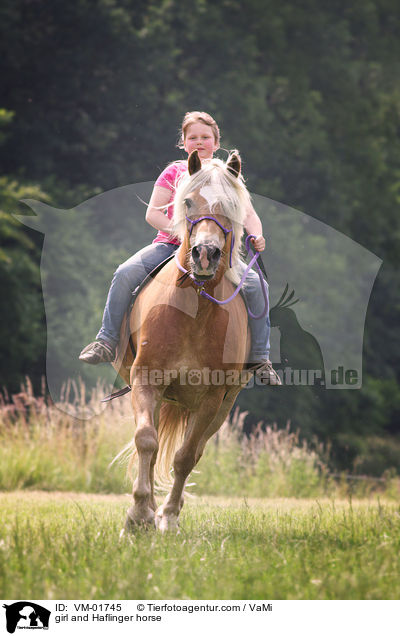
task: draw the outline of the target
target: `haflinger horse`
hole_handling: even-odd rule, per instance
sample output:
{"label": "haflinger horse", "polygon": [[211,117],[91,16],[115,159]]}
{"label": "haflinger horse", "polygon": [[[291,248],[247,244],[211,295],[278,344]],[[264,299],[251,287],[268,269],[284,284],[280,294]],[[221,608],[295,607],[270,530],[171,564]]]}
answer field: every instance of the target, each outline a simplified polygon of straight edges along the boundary
{"label": "haflinger horse", "polygon": [[[202,164],[195,150],[188,159],[188,171],[180,180],[176,188],[174,204],[174,233],[182,242],[176,254],[142,290],[135,301],[130,318],[130,330],[136,355],[130,370],[131,395],[136,427],[133,444],[138,462],[137,475],[133,488],[133,504],[127,512],[125,531],[133,531],[139,525],[155,525],[161,532],[176,528],[182,506],[185,483],[190,473],[201,457],[208,440],[220,427],[229,413],[239,392],[249,381],[250,375],[244,368],[250,345],[245,302],[234,290],[240,279],[238,270],[243,225],[249,203],[249,194],[240,173],[240,158],[236,150],[231,153],[226,163],[216,158]],[[154,493],[154,478],[165,485],[167,481],[172,487],[163,504],[157,509]],[[125,360],[125,369],[130,366],[128,356]],[[171,478],[171,463],[173,467],[173,484]],[[233,296],[229,303],[223,302]]]}

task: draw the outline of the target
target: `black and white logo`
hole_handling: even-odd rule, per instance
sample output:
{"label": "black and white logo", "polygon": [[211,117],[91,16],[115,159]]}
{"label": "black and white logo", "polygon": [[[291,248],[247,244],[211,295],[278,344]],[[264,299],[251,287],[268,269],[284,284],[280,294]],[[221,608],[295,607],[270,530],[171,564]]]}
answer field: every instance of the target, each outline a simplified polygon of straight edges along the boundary
{"label": "black and white logo", "polygon": [[14,633],[16,629],[48,629],[49,621],[51,612],[45,608],[37,604],[30,601],[20,601],[9,605],[4,604],[3,606],[6,611],[6,623],[7,631],[12,634]]}

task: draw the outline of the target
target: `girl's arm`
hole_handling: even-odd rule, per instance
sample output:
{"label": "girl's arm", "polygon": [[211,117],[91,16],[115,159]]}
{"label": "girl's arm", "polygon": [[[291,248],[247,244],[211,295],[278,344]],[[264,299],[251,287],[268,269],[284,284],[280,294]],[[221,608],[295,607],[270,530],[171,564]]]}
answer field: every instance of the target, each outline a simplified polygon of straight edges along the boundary
{"label": "girl's arm", "polygon": [[167,208],[171,198],[171,190],[160,186],[154,186],[145,217],[146,221],[154,228],[165,232],[170,232],[172,228],[172,222],[164,213],[164,209]]}
{"label": "girl's arm", "polygon": [[265,240],[263,236],[263,232],[261,220],[251,204],[250,204],[245,218],[244,225],[245,229],[248,234],[252,234],[256,236],[256,238],[251,240],[255,249],[260,252],[264,250],[266,245]]}

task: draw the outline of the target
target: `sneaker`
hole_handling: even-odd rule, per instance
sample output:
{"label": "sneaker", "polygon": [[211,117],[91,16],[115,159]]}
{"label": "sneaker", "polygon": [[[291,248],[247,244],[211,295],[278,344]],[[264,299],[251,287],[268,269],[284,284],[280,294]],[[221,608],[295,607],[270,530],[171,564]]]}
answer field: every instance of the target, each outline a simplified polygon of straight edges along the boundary
{"label": "sneaker", "polygon": [[111,362],[115,359],[115,352],[112,346],[103,340],[93,342],[84,348],[81,352],[79,356],[79,360],[83,361],[89,364],[96,365],[100,363]]}
{"label": "sneaker", "polygon": [[281,379],[275,370],[273,369],[271,361],[267,359],[256,363],[248,363],[246,366],[247,370],[254,372],[256,377],[258,378],[261,384],[266,385],[277,386],[282,385]]}

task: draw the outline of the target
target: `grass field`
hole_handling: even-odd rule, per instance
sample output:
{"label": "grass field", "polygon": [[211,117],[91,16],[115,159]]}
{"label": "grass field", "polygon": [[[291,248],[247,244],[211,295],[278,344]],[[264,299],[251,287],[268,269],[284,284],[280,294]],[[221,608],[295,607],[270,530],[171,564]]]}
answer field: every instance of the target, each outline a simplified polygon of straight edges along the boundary
{"label": "grass field", "polygon": [[52,493],[17,491],[0,494],[0,597],[18,599],[228,599],[399,599],[400,592],[400,507],[395,502],[375,500],[347,500],[248,499],[211,497],[188,499],[182,511],[180,534],[160,535],[154,531],[140,531],[130,540],[118,540],[129,498],[125,495],[87,495],[80,493]]}
{"label": "grass field", "polygon": [[[187,496],[181,517],[180,533],[162,536],[152,530],[139,532],[131,539],[118,540],[130,500],[131,483],[126,476],[126,466],[110,462],[132,437],[134,428],[129,398],[113,402],[102,414],[82,421],[73,416],[74,403],[53,404],[46,397],[35,397],[29,384],[10,400],[0,400],[0,595],[5,599],[355,599],[398,599],[400,595],[400,483],[396,476],[381,481],[336,479],[331,476],[324,448],[302,442],[297,432],[259,425],[249,438],[242,434],[245,413],[235,412],[208,444],[203,458],[190,477],[192,497]],[[88,410],[98,404],[99,392],[85,406]]]}

